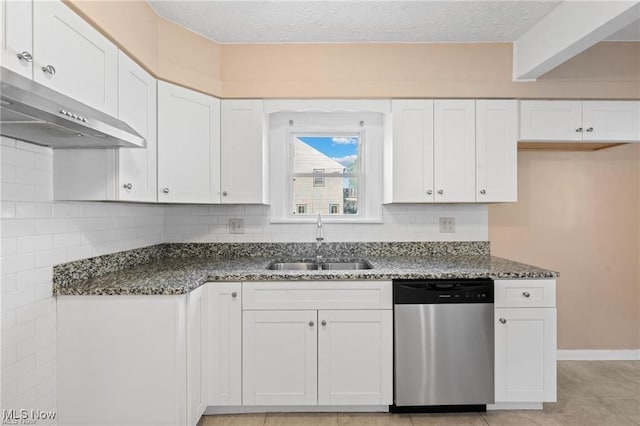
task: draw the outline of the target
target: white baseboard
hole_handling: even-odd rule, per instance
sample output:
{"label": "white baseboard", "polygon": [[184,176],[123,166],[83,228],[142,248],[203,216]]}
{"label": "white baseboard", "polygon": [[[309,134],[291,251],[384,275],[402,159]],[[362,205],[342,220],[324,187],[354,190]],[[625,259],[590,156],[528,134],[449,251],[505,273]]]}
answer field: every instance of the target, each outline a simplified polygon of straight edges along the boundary
{"label": "white baseboard", "polygon": [[561,361],[564,360],[640,360],[640,349],[632,349],[630,350],[557,350],[557,360]]}
{"label": "white baseboard", "polygon": [[514,402],[500,402],[493,404],[487,404],[487,411],[498,410],[543,410],[543,402],[524,402],[520,403]]}
{"label": "white baseboard", "polygon": [[267,413],[294,412],[380,412],[389,412],[389,405],[380,406],[376,405],[342,406],[320,406],[316,405],[310,406],[303,406],[210,406],[206,408],[204,415],[227,414]]}

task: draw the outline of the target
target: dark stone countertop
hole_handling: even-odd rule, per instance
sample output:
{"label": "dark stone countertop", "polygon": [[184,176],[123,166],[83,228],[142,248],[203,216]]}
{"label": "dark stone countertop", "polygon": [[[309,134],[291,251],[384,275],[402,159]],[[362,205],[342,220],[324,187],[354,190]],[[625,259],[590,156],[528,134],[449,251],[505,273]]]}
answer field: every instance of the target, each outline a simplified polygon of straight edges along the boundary
{"label": "dark stone countertop", "polygon": [[187,293],[208,281],[266,281],[299,280],[381,280],[406,279],[486,278],[499,279],[515,278],[554,278],[558,276],[556,272],[489,255],[439,255],[441,256],[369,257],[365,258],[374,266],[371,270],[315,271],[275,271],[267,270],[267,265],[272,261],[281,259],[261,257],[218,258],[204,257],[165,257],[145,263],[55,288],[55,295],[174,295]]}

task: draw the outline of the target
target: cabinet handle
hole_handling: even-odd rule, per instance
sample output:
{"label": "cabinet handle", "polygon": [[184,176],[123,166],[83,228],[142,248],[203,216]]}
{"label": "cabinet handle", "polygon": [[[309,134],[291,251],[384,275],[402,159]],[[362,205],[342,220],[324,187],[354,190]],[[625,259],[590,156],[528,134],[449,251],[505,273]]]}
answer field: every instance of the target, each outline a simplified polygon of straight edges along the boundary
{"label": "cabinet handle", "polygon": [[583,131],[583,129],[584,128],[580,127],[576,129],[576,133],[577,131],[578,133]]}
{"label": "cabinet handle", "polygon": [[484,189],[480,190],[480,194],[483,195],[487,194],[486,193],[486,191],[487,190]]}
{"label": "cabinet handle", "polygon": [[327,324],[327,323],[324,319],[321,323],[322,326],[326,326]]}
{"label": "cabinet handle", "polygon": [[530,293],[525,291],[525,292],[522,293],[522,294],[525,298],[529,298],[530,297]]}
{"label": "cabinet handle", "polygon": [[54,75],[56,74],[56,70],[54,66],[50,65],[47,65],[42,67],[42,71],[49,74]]}
{"label": "cabinet handle", "polygon": [[232,298],[236,298],[237,296],[237,292],[232,292],[231,295]]}
{"label": "cabinet handle", "polygon": [[444,194],[444,192],[441,188],[439,191],[438,189],[438,194],[440,195]]}
{"label": "cabinet handle", "polygon": [[228,192],[227,191],[223,191],[222,194],[223,196],[227,196],[228,194]]}
{"label": "cabinet handle", "polygon": [[431,190],[427,190],[426,193],[428,195],[432,195],[433,193],[433,191]]}
{"label": "cabinet handle", "polygon": [[590,127],[586,129],[586,132],[593,132],[594,128],[592,127]]}
{"label": "cabinet handle", "polygon": [[314,321],[309,321],[308,325],[311,327],[313,327],[315,325]]}
{"label": "cabinet handle", "polygon": [[168,194],[170,192],[169,188],[166,187],[162,189],[163,193]]}
{"label": "cabinet handle", "polygon": [[127,183],[123,185],[124,188],[128,190],[131,190],[132,188],[132,183]]}
{"label": "cabinet handle", "polygon": [[27,62],[32,62],[33,58],[33,57],[29,52],[25,51],[22,52],[17,54],[17,58],[20,60]]}
{"label": "cabinet handle", "polygon": [[500,318],[499,321],[500,323],[505,324],[507,323],[505,322],[507,322],[505,318]]}

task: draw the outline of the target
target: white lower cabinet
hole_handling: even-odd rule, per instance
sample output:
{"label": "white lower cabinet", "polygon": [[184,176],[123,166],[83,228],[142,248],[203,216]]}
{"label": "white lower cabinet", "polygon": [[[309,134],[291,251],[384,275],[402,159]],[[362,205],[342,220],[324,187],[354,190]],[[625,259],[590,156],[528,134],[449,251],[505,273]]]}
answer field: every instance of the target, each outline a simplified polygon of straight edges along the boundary
{"label": "white lower cabinet", "polygon": [[312,310],[290,311],[243,311],[243,405],[317,405],[317,312]]}
{"label": "white lower cabinet", "polygon": [[318,314],[318,405],[383,405],[392,402],[392,375],[388,373],[392,368],[392,310],[320,310]]}
{"label": "white lower cabinet", "polygon": [[207,330],[208,324],[208,319],[206,313],[207,294],[205,285],[190,292],[187,296],[187,331],[186,335],[187,339],[187,382],[188,424],[193,425],[197,424],[207,405],[207,386],[205,375],[207,368],[207,359],[205,349],[208,336]]}
{"label": "white lower cabinet", "polygon": [[238,282],[220,282],[207,284],[208,292],[207,314],[208,318],[208,371],[206,375],[208,386],[208,406],[239,406],[242,402],[242,309],[242,284]]}
{"label": "white lower cabinet", "polygon": [[495,399],[497,404],[507,403],[556,402],[556,352],[557,348],[555,294],[555,280],[495,280]]}

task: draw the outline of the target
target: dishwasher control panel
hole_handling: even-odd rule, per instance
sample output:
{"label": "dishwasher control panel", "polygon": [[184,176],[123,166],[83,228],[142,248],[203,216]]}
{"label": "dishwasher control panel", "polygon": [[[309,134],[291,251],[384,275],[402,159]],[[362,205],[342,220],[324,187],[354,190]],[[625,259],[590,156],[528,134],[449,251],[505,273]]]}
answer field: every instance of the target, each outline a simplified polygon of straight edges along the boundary
{"label": "dishwasher control panel", "polygon": [[458,279],[454,280],[398,280],[394,281],[394,304],[423,304],[428,303],[435,304],[458,303],[494,303],[494,297],[493,280],[489,279],[477,279],[463,280]]}

